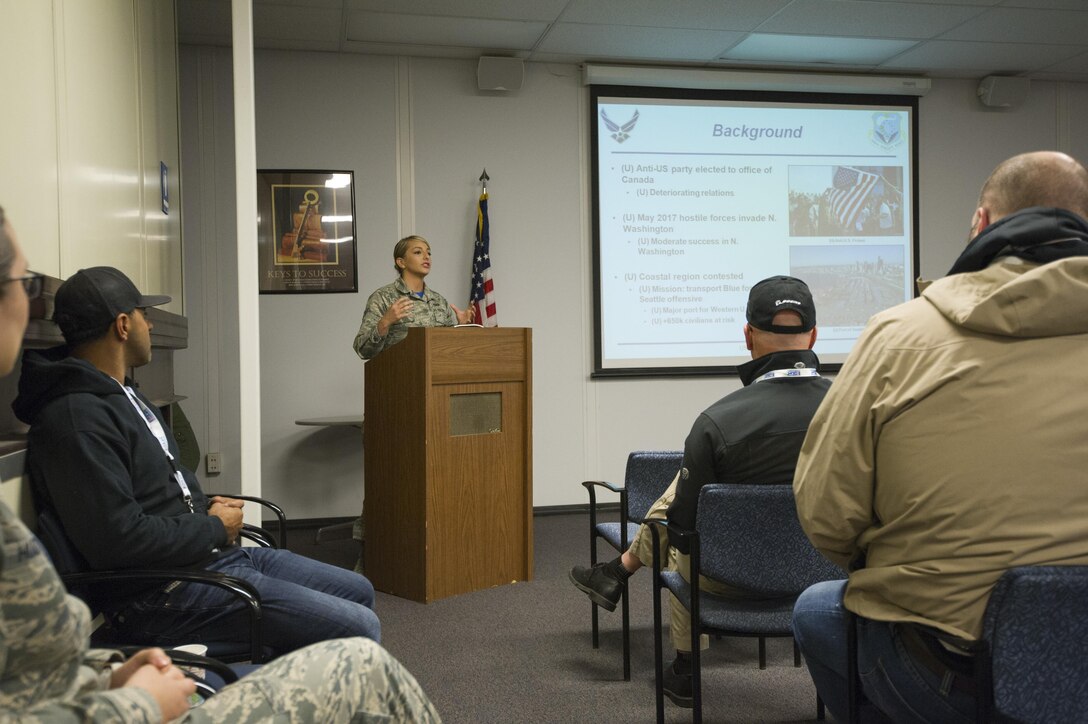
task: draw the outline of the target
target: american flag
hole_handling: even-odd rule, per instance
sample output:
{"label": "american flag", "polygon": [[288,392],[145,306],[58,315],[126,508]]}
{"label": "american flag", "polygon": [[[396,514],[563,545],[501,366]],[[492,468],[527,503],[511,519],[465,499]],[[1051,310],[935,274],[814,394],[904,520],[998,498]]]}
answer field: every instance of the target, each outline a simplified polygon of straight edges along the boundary
{"label": "american flag", "polygon": [[833,187],[829,196],[831,214],[837,219],[841,226],[848,228],[852,226],[870,193],[880,178],[879,175],[848,167],[841,166],[836,168],[832,183]]}
{"label": "american flag", "polygon": [[496,307],[489,252],[489,224],[487,206],[487,193],[485,189],[479,198],[472,271],[470,300],[475,311],[475,322],[485,327],[497,327]]}

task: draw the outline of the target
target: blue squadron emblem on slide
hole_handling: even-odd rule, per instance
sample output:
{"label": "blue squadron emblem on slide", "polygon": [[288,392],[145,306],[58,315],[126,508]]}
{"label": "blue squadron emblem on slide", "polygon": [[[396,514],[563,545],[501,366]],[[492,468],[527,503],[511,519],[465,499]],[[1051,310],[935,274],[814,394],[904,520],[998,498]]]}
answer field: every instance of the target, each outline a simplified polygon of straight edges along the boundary
{"label": "blue squadron emblem on slide", "polygon": [[873,118],[873,129],[871,137],[876,144],[888,149],[900,144],[902,140],[900,125],[900,115],[893,113],[874,113]]}
{"label": "blue squadron emblem on slide", "polygon": [[611,137],[618,143],[623,143],[630,135],[639,118],[639,112],[637,109],[631,119],[622,125],[613,122],[607,115],[603,108],[600,115],[603,121],[606,126],[611,133]]}

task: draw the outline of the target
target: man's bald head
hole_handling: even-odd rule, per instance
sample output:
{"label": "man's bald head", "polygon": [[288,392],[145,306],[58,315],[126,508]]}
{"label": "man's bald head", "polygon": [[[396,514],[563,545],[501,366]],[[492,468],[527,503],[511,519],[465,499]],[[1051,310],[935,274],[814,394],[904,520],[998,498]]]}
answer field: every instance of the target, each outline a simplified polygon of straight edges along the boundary
{"label": "man's bald head", "polygon": [[1023,209],[1036,206],[1062,208],[1088,218],[1088,171],[1077,161],[1064,153],[1049,151],[1041,151],[1017,155],[1001,163],[992,173],[983,186],[978,205],[989,212],[988,223],[992,224],[1003,217]]}

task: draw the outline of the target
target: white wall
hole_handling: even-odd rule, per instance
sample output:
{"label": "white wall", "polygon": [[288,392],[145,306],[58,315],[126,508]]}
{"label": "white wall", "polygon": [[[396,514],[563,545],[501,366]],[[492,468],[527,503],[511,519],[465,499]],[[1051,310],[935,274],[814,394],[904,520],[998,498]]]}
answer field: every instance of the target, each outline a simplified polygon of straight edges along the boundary
{"label": "white wall", "polygon": [[[175,298],[167,310],[183,314],[178,150],[176,49],[173,0],[51,0],[0,0],[0,85],[5,91],[5,112],[0,115],[0,168],[0,199],[18,229],[33,270],[64,278],[85,266],[112,265],[124,270],[145,293],[165,293]],[[172,211],[164,216],[160,201],[160,162],[167,163]]]}
{"label": "white wall", "polygon": [[[361,442],[353,429],[311,429],[294,426],[294,419],[362,412],[362,364],[349,348],[368,292],[393,278],[391,247],[398,237],[417,232],[431,239],[436,263],[427,281],[458,305],[466,298],[478,175],[488,169],[493,268],[501,324],[534,329],[534,505],[543,506],[585,503],[581,479],[621,479],[627,452],[642,448],[679,448],[696,413],[739,385],[735,377],[592,381],[591,243],[589,230],[586,95],[575,66],[529,63],[521,92],[480,92],[475,85],[475,61],[268,51],[256,56],[258,164],[265,168],[355,169],[360,293],[317,295],[268,295],[261,298],[263,490],[297,518],[354,515],[361,501]],[[204,450],[221,449],[226,470],[212,488],[232,489],[230,379],[214,380],[234,336],[215,302],[230,274],[213,269],[214,260],[232,249],[225,200],[204,204],[209,188],[193,190],[194,178],[215,190],[231,185],[229,115],[229,50],[182,47],[183,162],[186,180],[186,274],[191,311],[203,298],[208,309],[190,316],[191,349],[177,356],[178,388],[207,419],[193,422]],[[998,161],[1016,152],[1055,147],[1088,159],[1085,138],[1075,137],[1073,121],[1088,104],[1088,86],[1035,82],[1028,104],[1012,111],[985,109],[976,102],[974,81],[938,80],[920,104],[921,273],[930,278],[943,275],[963,246],[980,184]]]}

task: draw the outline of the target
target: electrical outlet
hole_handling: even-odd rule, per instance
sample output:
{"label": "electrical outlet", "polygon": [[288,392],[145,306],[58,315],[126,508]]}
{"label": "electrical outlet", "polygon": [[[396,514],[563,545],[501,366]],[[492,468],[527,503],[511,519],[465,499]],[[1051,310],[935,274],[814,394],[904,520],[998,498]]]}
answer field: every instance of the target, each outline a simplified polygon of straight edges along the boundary
{"label": "electrical outlet", "polygon": [[216,452],[206,454],[206,472],[209,474],[217,474],[221,473],[220,453]]}

